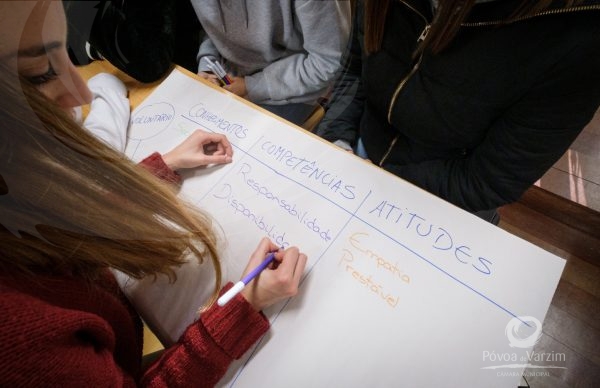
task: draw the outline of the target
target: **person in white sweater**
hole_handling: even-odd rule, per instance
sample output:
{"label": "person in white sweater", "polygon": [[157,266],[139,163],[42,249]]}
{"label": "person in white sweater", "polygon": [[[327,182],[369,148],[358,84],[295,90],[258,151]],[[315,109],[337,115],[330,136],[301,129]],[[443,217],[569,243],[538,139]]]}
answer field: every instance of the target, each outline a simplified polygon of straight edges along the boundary
{"label": "person in white sweater", "polygon": [[[119,152],[124,153],[127,141],[127,134],[130,118],[130,105],[126,87],[120,79],[110,73],[99,73],[88,80],[87,87],[91,93],[91,99],[85,102],[90,102],[90,111],[81,126]],[[160,155],[164,164],[173,170],[178,170],[216,164],[230,163],[232,161],[233,149],[225,135],[197,130],[195,132],[174,148],[165,154]],[[75,116],[80,122],[80,107],[75,107]],[[211,145],[212,151],[207,151],[206,145]]]}
{"label": "person in white sweater", "polygon": [[205,33],[197,55],[199,75],[217,82],[210,72],[207,59],[221,62],[233,81],[226,89],[255,103],[297,124],[301,124],[314,108],[319,98],[325,95],[339,67],[349,36],[351,21],[350,0],[263,0],[249,3],[245,0],[190,0]]}
{"label": "person in white sweater", "polygon": [[83,127],[100,139],[115,149],[121,152],[125,151],[127,136],[127,132],[130,116],[130,108],[127,89],[123,82],[113,75],[106,73],[100,73],[89,79],[87,85],[92,94],[92,99],[90,103],[90,110],[86,118],[83,122]]}

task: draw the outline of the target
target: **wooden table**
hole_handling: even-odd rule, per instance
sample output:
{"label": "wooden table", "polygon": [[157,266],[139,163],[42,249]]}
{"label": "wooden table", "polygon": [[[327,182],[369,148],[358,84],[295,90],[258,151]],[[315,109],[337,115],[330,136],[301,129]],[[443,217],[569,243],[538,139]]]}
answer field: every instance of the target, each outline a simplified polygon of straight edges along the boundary
{"label": "wooden table", "polygon": [[[96,61],[84,66],[78,67],[79,73],[86,81],[96,74],[103,72],[115,75],[119,79],[124,82],[129,92],[129,98],[132,111],[169,75],[167,74],[160,80],[150,83],[143,83],[136,80],[115,67],[109,62],[104,60],[102,61]],[[321,120],[325,112],[321,106],[317,106],[315,110],[301,127],[307,130],[312,131]],[[175,68],[205,83],[205,81],[193,73],[178,65],[174,65]],[[89,106],[84,106],[82,112],[84,117],[89,113]]]}
{"label": "wooden table", "polygon": [[[132,110],[134,109],[156,88],[168,74],[160,80],[150,83],[144,83],[137,81],[114,66],[109,61],[104,60],[102,61],[95,61],[87,65],[78,67],[78,70],[80,74],[86,81],[95,75],[102,72],[112,74],[123,81],[129,92],[129,98]],[[84,115],[86,115],[89,110],[89,105],[84,108]],[[180,67],[181,71],[188,71]]]}

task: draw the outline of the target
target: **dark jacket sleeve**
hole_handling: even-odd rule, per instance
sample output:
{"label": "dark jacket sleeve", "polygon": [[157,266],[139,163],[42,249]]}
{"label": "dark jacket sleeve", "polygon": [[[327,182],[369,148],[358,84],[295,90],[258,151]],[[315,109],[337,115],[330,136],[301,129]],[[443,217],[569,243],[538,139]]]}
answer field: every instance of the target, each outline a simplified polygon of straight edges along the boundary
{"label": "dark jacket sleeve", "polygon": [[330,102],[326,107],[326,113],[316,129],[315,133],[325,139],[332,142],[343,140],[352,145],[356,143],[365,100],[361,80],[362,63],[361,58],[362,53],[361,42],[363,36],[362,27],[362,15],[357,14],[363,12],[356,7],[351,37],[345,55],[342,66],[334,86]]}
{"label": "dark jacket sleeve", "polygon": [[167,73],[171,66],[173,60],[175,43],[175,20],[176,14],[175,1],[156,1],[128,0],[126,1],[104,1],[100,2],[90,35],[90,44],[105,58],[115,66],[132,77],[142,82],[150,82],[158,80]]}
{"label": "dark jacket sleeve", "polygon": [[592,117],[600,104],[600,47],[594,39],[587,39],[568,52],[545,74],[541,74],[534,86],[492,124],[484,140],[463,158],[430,161],[401,166],[389,164],[382,166],[387,170],[466,210],[475,211],[494,208],[515,201],[561,157]]}

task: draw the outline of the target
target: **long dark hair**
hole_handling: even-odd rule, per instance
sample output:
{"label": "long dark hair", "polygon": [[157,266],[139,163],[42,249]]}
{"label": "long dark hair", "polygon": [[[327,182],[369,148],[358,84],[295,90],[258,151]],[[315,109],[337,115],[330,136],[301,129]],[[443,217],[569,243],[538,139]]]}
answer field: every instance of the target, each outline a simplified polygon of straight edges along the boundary
{"label": "long dark hair", "polygon": [[[434,53],[438,53],[448,46],[475,4],[475,0],[439,0],[437,9],[431,24],[431,27],[425,39],[419,47],[419,51],[428,50]],[[397,0],[364,0],[365,15],[364,19],[365,39],[365,47],[368,54],[378,51],[381,47],[385,25],[386,15],[391,2]],[[523,0],[514,11],[508,21],[536,14],[549,7],[553,0]],[[571,7],[582,0],[564,0],[564,7]]]}

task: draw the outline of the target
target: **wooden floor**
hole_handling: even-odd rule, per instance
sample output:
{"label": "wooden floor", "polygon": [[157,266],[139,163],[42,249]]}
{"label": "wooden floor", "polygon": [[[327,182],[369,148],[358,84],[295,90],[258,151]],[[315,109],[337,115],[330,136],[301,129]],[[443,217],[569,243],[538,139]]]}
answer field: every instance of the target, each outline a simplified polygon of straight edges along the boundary
{"label": "wooden floor", "polygon": [[546,373],[550,375],[532,376],[526,378],[531,387],[555,387],[559,388],[584,387],[600,387],[600,213],[567,200],[534,186],[519,202],[500,208],[501,228],[567,260],[565,269],[550,308],[543,325],[542,337],[533,350],[539,354],[545,354],[549,360],[535,364],[559,366],[565,369],[528,369],[525,374]]}
{"label": "wooden floor", "polygon": [[593,119],[583,130],[568,150],[536,184],[537,186],[600,212],[600,108]]}

